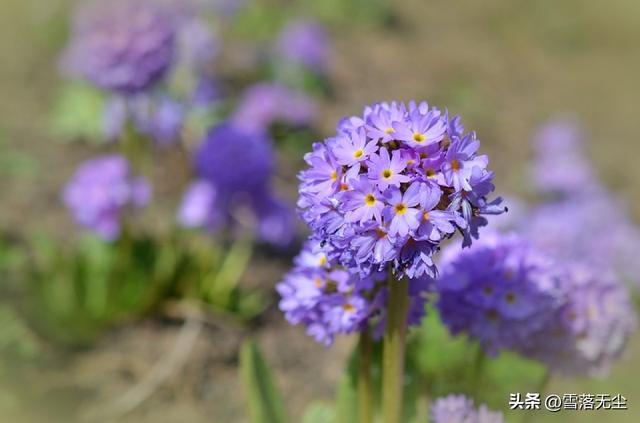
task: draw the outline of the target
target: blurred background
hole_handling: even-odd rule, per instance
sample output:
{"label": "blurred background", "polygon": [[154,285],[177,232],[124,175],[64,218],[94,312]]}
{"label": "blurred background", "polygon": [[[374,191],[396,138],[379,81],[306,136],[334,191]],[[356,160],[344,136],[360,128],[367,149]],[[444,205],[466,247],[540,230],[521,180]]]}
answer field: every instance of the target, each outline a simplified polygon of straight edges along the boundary
{"label": "blurred background", "polygon": [[[355,340],[345,336],[328,350],[283,320],[274,286],[291,265],[306,231],[294,216],[298,172],[313,141],[330,136],[341,117],[360,114],[364,105],[379,101],[422,99],[463,116],[467,128],[476,130],[495,171],[497,190],[526,208],[536,200],[530,173],[535,132],[550,119],[568,119],[581,127],[588,163],[634,227],[640,216],[640,167],[637,163],[640,122],[636,117],[640,84],[640,3],[630,0],[604,2],[499,0],[474,1],[374,0],[211,0],[184,12],[185,27],[203,30],[180,33],[185,46],[204,46],[171,70],[140,112],[146,117],[129,124],[118,120],[118,98],[81,80],[65,58],[72,38],[82,33],[76,1],[3,0],[0,6],[0,304],[0,420],[9,422],[102,421],[145,422],[243,422],[249,420],[238,375],[238,351],[243,340],[252,336],[262,348],[293,421],[301,421],[310,402],[331,400]],[[207,157],[201,143],[207,129],[224,121],[260,122],[271,139],[269,151],[245,162],[240,151],[227,152],[228,173],[248,162],[253,170],[268,160],[269,194],[261,191],[268,206],[217,197],[224,216],[203,216],[186,204],[193,183],[204,180],[228,186],[239,183],[205,173],[190,156]],[[71,197],[69,182],[83,178],[76,171],[84,161],[123,149],[131,162],[131,173],[145,175],[153,193],[129,210],[117,236],[95,236]],[[633,335],[624,354],[605,379],[553,377],[550,393],[622,393],[629,401],[629,411],[538,413],[532,421],[638,421],[640,337]],[[608,230],[596,220],[582,230],[596,238]],[[630,270],[630,290],[637,298],[640,278]],[[494,408],[507,408],[507,397],[495,391]],[[145,152],[126,150],[139,137]],[[164,98],[174,101],[162,119]],[[296,48],[313,56],[290,54]]]}

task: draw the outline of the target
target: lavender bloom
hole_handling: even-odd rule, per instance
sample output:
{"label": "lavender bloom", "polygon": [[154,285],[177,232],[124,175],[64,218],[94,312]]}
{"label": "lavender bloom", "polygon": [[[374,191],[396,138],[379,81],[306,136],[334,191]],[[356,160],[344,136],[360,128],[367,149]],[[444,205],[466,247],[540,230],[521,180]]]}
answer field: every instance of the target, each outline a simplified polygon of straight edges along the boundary
{"label": "lavender bloom", "polygon": [[636,329],[636,318],[627,290],[605,269],[598,269],[595,273],[593,266],[572,265],[561,280],[566,300],[562,307],[558,309],[544,329],[533,336],[531,344],[520,350],[523,355],[540,360],[553,369],[569,375],[582,374],[593,376],[605,376],[613,363],[621,354],[629,337]]}
{"label": "lavender bloom", "polygon": [[556,120],[548,123],[537,132],[533,140],[535,152],[534,163],[532,170],[532,178],[537,189],[543,193],[566,195],[574,195],[590,190],[598,185],[597,179],[592,169],[593,167],[585,156],[583,149],[583,141],[584,135],[579,127],[575,122],[568,120]]}
{"label": "lavender bloom", "polygon": [[324,73],[326,70],[329,53],[328,37],[323,28],[318,23],[302,20],[298,20],[290,23],[284,28],[277,42],[276,51],[277,55],[286,61],[296,65],[300,65],[318,73]]}
{"label": "lavender bloom", "polygon": [[473,400],[462,395],[457,395],[453,394],[435,400],[431,407],[430,415],[432,423],[504,423],[503,413],[490,411],[484,403],[476,410],[474,407]]}
{"label": "lavender bloom", "polygon": [[450,119],[448,114],[422,103],[411,102],[407,105],[399,103],[381,103],[366,107],[362,115],[342,119],[335,136],[313,146],[313,150],[304,157],[310,168],[300,173],[300,198],[298,202],[302,217],[318,237],[342,253],[335,259],[342,265],[364,277],[371,272],[392,269],[398,277],[420,278],[425,275],[434,275],[436,270],[432,257],[442,240],[451,237],[456,229],[465,235],[465,245],[478,236],[478,228],[486,223],[483,214],[498,214],[504,211],[499,205],[501,200],[488,201],[486,197],[493,191],[493,173],[487,169],[488,158],[477,154],[479,142],[473,133],[465,135],[457,117]]}
{"label": "lavender bloom", "polygon": [[178,216],[178,222],[187,227],[202,227],[212,232],[231,227],[239,221],[246,222],[247,217],[254,220],[257,237],[261,240],[276,245],[283,246],[292,241],[294,234],[293,216],[284,203],[272,194],[269,182],[273,172],[273,153],[269,139],[265,136],[246,132],[226,122],[211,129],[196,152],[194,159],[194,169],[199,181],[191,185],[185,194]]}
{"label": "lavender bloom", "polygon": [[146,0],[115,0],[108,2],[92,2],[80,10],[74,21],[71,38],[63,59],[65,65],[70,71],[87,79],[100,88],[120,94],[129,95],[147,91],[166,75],[174,60],[175,50],[175,28],[173,20],[165,8],[154,2]]}
{"label": "lavender bloom", "polygon": [[231,118],[232,123],[237,127],[256,132],[266,132],[274,123],[282,123],[294,127],[300,127],[308,125],[312,120],[316,112],[316,106],[313,100],[282,85],[267,83],[259,83],[247,89]]}
{"label": "lavender bloom", "polygon": [[531,247],[522,239],[512,234],[502,236],[490,232],[467,250],[462,250],[459,244],[454,244],[444,249],[442,257],[442,273],[437,284],[439,296],[437,306],[444,322],[453,334],[466,333],[478,340],[487,353],[493,355],[504,349],[516,350],[527,347],[532,341],[532,336],[549,325],[555,312],[560,309],[565,298],[561,289],[561,274],[552,261]]}
{"label": "lavender bloom", "polygon": [[122,216],[127,208],[138,208],[146,206],[150,199],[150,187],[144,179],[133,177],[126,159],[117,155],[109,155],[87,161],[81,165],[65,188],[63,194],[63,201],[73,214],[78,224],[93,231],[106,240],[114,240],[120,235]]}
{"label": "lavender bloom", "polygon": [[[376,329],[374,334],[379,335],[384,331],[387,292],[384,283],[386,275],[378,272],[363,278],[348,271],[330,258],[334,256],[334,251],[312,238],[305,243],[304,248],[294,260],[296,265],[276,287],[281,298],[279,306],[291,324],[305,326],[308,334],[318,342],[330,346],[337,334],[346,334],[359,331],[370,325]],[[425,279],[411,281],[409,289],[410,307],[406,322],[410,325],[418,325],[425,311],[426,293],[430,287],[430,282]]]}

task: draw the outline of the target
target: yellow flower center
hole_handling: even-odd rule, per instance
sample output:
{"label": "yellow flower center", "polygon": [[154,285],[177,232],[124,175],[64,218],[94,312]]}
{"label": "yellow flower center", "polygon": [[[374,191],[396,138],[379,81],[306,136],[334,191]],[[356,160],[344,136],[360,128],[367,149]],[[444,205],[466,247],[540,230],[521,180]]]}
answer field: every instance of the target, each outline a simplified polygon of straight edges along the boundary
{"label": "yellow flower center", "polygon": [[318,288],[321,288],[323,286],[323,282],[321,278],[317,277],[313,280],[315,286]]}
{"label": "yellow flower center", "polygon": [[362,149],[361,149],[354,151],[353,157],[357,159],[363,156],[364,152]]}
{"label": "yellow flower center", "polygon": [[423,134],[419,133],[414,133],[413,136],[413,140],[418,143],[420,143],[424,142],[425,138],[425,137]]}
{"label": "yellow flower center", "polygon": [[337,179],[337,175],[338,177],[337,171],[333,170],[335,171],[332,171],[330,175],[331,181],[335,182]]}
{"label": "yellow flower center", "polygon": [[386,179],[389,179],[392,175],[392,171],[390,169],[386,169],[382,171],[382,177]]}
{"label": "yellow flower center", "polygon": [[396,131],[393,128],[389,127],[387,128],[386,128],[384,132],[388,134],[394,133]]}
{"label": "yellow flower center", "polygon": [[386,237],[387,234],[388,233],[383,230],[379,228],[376,228],[376,234],[379,238],[383,238]]}
{"label": "yellow flower center", "polygon": [[367,194],[365,197],[365,204],[368,206],[374,206],[376,203],[376,199],[374,195],[372,194]]}
{"label": "yellow flower center", "polygon": [[428,221],[430,217],[429,212],[424,212],[423,215],[423,219],[424,221]]}
{"label": "yellow flower center", "polygon": [[340,190],[343,191],[345,191],[349,189],[349,186],[347,184],[343,183],[340,186]]}
{"label": "yellow flower center", "polygon": [[516,298],[515,294],[513,293],[508,293],[505,295],[505,299],[507,303],[512,304],[515,302]]}
{"label": "yellow flower center", "polygon": [[459,161],[456,159],[455,159],[451,161],[451,165],[453,170],[456,171],[460,170],[461,166]]}
{"label": "yellow flower center", "polygon": [[326,265],[328,261],[326,256],[324,254],[320,257],[319,261],[319,265],[322,266]]}
{"label": "yellow flower center", "polygon": [[497,320],[498,316],[497,311],[493,309],[491,309],[486,312],[486,318],[491,321],[493,321]]}
{"label": "yellow flower center", "polygon": [[351,312],[355,311],[355,307],[350,303],[345,303],[342,307],[345,312]]}
{"label": "yellow flower center", "polygon": [[397,203],[394,208],[397,215],[403,215],[407,212],[407,208],[406,205],[402,203]]}

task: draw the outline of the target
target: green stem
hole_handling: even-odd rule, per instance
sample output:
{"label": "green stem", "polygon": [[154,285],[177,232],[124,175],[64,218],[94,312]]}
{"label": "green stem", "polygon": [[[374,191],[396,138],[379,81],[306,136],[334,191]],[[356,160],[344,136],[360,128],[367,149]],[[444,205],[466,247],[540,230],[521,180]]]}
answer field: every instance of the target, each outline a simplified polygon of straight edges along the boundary
{"label": "green stem", "polygon": [[482,377],[483,375],[484,365],[486,361],[486,356],[481,346],[477,346],[477,350],[476,355],[473,366],[472,380],[473,394],[476,399],[479,393],[480,393]]}
{"label": "green stem", "polygon": [[[545,369],[545,372],[537,387],[533,392],[539,393],[541,398],[545,398],[545,392],[550,382],[552,377],[552,373],[550,369]],[[523,423],[527,423],[532,422],[535,412],[529,410],[524,416],[522,420]]]}
{"label": "green stem", "polygon": [[399,423],[402,417],[403,387],[405,352],[406,324],[408,305],[408,279],[395,280],[391,275],[388,282],[389,294],[383,353],[383,386],[382,399],[384,423]]}
{"label": "green stem", "polygon": [[371,373],[372,359],[372,343],[368,327],[361,333],[358,348],[359,348],[358,365],[358,383],[357,387],[358,391],[359,417],[360,423],[371,423],[373,420],[372,404],[373,406],[372,389],[373,386]]}

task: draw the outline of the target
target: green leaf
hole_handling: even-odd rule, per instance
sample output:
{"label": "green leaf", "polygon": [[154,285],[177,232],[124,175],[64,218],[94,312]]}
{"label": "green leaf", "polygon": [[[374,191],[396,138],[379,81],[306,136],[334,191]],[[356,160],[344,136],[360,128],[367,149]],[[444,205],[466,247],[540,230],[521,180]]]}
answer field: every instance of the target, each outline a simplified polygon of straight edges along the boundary
{"label": "green leaf", "polygon": [[345,372],[340,379],[337,392],[336,407],[336,423],[354,423],[358,421],[357,403],[358,405],[357,396],[356,359],[352,356]]}
{"label": "green leaf", "polygon": [[285,410],[281,394],[277,389],[274,381],[266,363],[255,342],[251,340],[246,340],[243,345],[240,354],[240,374],[249,408],[252,423],[281,423],[286,421]]}

